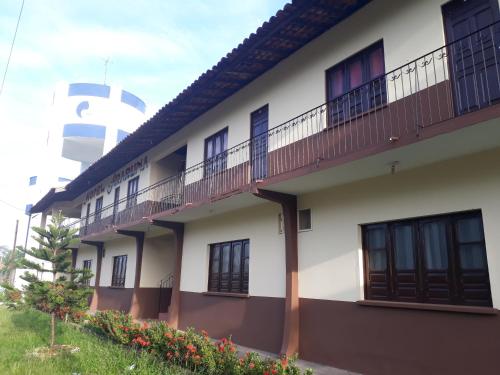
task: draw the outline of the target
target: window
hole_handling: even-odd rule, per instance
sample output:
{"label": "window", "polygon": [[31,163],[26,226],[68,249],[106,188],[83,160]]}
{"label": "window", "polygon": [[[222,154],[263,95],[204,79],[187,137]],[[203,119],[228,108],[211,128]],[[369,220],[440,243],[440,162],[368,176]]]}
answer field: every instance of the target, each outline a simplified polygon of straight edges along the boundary
{"label": "window", "polygon": [[472,212],[437,216],[367,225],[363,227],[363,243],[365,274],[365,297],[371,300],[387,300],[409,302],[486,306],[492,306],[491,295],[481,212]]}
{"label": "window", "polygon": [[249,240],[241,240],[239,241],[227,242],[210,245],[210,261],[209,274],[208,291],[214,292],[241,293],[248,294],[249,266]]}
{"label": "window", "polygon": [[25,209],[25,213],[26,215],[30,215],[31,213],[32,207],[33,209],[33,204],[26,204]]}
{"label": "window", "polygon": [[102,196],[96,199],[95,212],[95,221],[99,221],[101,218],[102,211],[103,205],[103,198]]}
{"label": "window", "polygon": [[[92,260],[84,260],[83,263],[83,269],[91,271],[92,265]],[[90,279],[86,279],[84,284],[88,286],[90,285]]]}
{"label": "window", "polygon": [[111,286],[116,287],[125,287],[125,282],[127,262],[127,255],[122,255],[113,257],[113,268]]}
{"label": "window", "polygon": [[37,181],[37,176],[33,176],[29,178],[29,186],[31,186],[36,185]]}
{"label": "window", "polygon": [[227,153],[226,155],[227,145],[228,129],[226,128],[209,137],[205,141],[205,162],[204,175],[210,175],[219,172],[225,169],[227,164]]}
{"label": "window", "polygon": [[136,205],[137,203],[137,197],[139,181],[139,177],[136,177],[128,181],[127,198],[127,202],[126,207],[128,208]]}
{"label": "window", "polygon": [[380,41],[329,69],[326,73],[328,110],[329,116],[328,120],[330,126],[340,123],[376,107],[386,103],[387,101],[383,42]]}
{"label": "window", "polygon": [[311,214],[311,209],[303,209],[298,211],[298,227],[299,231],[303,231],[310,230],[312,229]]}

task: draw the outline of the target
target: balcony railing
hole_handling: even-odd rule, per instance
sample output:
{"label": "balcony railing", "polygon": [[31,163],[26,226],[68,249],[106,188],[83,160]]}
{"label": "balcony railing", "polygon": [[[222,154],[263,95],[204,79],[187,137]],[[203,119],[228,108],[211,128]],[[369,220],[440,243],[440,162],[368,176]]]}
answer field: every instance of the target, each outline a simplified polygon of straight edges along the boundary
{"label": "balcony railing", "polygon": [[500,23],[496,23],[433,51],[343,95],[312,109],[242,143],[213,158],[191,167],[177,175],[169,177],[104,209],[73,224],[82,226],[82,235],[103,231],[110,227],[133,223],[160,213],[221,198],[248,187],[252,182],[279,176],[303,168],[375,148],[399,139],[417,136],[426,128],[439,123],[492,105],[500,101]]}

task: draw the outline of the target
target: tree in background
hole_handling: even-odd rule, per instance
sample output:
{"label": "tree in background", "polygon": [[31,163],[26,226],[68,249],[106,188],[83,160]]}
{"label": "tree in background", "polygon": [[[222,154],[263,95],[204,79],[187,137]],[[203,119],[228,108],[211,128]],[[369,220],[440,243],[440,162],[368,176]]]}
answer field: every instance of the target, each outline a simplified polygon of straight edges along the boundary
{"label": "tree in background", "polygon": [[26,254],[43,262],[43,264],[33,261],[26,257],[21,260],[23,268],[31,269],[42,273],[46,272],[52,274],[52,280],[43,282],[36,274],[26,272],[21,278],[28,282],[24,292],[24,299],[26,304],[51,314],[51,332],[50,345],[52,349],[55,344],[56,315],[62,318],[68,314],[79,311],[85,311],[88,307],[88,299],[92,292],[86,283],[92,275],[89,270],[77,269],[72,268],[72,256],[70,248],[78,241],[76,234],[77,230],[63,225],[64,219],[63,214],[59,213],[52,216],[51,221],[47,228],[31,227],[36,234],[33,239],[39,244],[38,248],[25,249],[19,246],[20,253]]}
{"label": "tree in background", "polygon": [[23,258],[23,254],[17,251],[13,251],[8,248],[4,246],[0,246],[0,284],[12,284],[13,274],[20,264],[20,260]]}

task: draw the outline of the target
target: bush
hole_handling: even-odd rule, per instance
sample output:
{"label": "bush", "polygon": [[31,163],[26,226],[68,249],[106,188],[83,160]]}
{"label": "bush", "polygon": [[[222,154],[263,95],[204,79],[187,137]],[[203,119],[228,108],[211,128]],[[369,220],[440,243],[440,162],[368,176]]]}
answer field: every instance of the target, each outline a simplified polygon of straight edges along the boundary
{"label": "bush", "polygon": [[[135,323],[130,315],[115,311],[100,311],[90,318],[87,324],[89,328],[98,333],[106,336],[118,343],[154,353],[170,363],[198,373],[213,375],[224,375],[228,374],[243,375],[282,375],[287,374],[300,375],[302,371],[294,364],[295,358],[284,357],[279,360],[263,358],[256,353],[248,353],[240,359],[238,355],[235,344],[228,337],[217,341],[211,341],[205,331],[198,333],[191,328],[185,332],[173,329],[163,322],[158,322],[151,324],[145,323],[141,324]],[[312,370],[307,370],[305,374],[311,374]]]}
{"label": "bush", "polygon": [[0,293],[0,301],[4,303],[8,308],[14,309],[18,309],[23,306],[22,295],[21,291],[8,284],[2,284],[0,287],[1,292]]}

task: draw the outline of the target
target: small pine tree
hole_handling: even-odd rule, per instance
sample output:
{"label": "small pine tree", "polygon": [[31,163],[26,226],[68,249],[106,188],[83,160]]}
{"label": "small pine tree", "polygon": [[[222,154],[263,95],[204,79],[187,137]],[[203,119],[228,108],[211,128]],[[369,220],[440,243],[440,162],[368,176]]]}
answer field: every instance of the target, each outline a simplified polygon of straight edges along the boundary
{"label": "small pine tree", "polygon": [[76,234],[77,230],[63,225],[64,219],[63,214],[59,213],[52,216],[51,222],[47,228],[33,227],[33,231],[38,235],[32,237],[39,244],[38,248],[25,249],[21,247],[18,248],[21,252],[44,262],[48,267],[24,257],[21,261],[23,268],[31,269],[42,273],[49,272],[52,276],[51,281],[43,281],[35,274],[27,272],[21,277],[29,283],[24,289],[24,299],[26,304],[51,314],[51,331],[50,346],[55,347],[55,337],[56,315],[61,316],[74,311],[86,310],[88,306],[88,299],[92,292],[86,283],[92,276],[89,270],[79,270],[72,267],[72,259],[70,247],[78,241]]}

